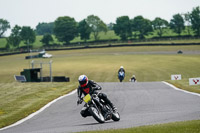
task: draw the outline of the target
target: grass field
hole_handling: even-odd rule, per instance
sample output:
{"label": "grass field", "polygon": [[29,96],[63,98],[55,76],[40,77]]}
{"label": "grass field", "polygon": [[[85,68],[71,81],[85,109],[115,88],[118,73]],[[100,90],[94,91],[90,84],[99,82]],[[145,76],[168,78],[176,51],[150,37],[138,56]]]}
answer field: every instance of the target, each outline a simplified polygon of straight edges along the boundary
{"label": "grass field", "polygon": [[[120,66],[123,65],[126,71],[126,75],[125,82],[128,82],[130,77],[135,73],[138,82],[157,81],[169,81],[171,73],[172,74],[182,74],[183,80],[175,82],[170,81],[171,82],[186,89],[198,92],[200,90],[200,86],[188,86],[188,78],[193,77],[199,77],[200,73],[199,69],[200,63],[200,54],[193,54],[193,52],[200,52],[200,46],[170,46],[138,47],[120,47],[112,48],[90,49],[78,50],[56,51],[47,52],[53,55],[53,59],[36,59],[42,61],[46,61],[53,60],[52,68],[53,72],[53,76],[69,76],[71,82],[67,83],[17,83],[14,79],[13,75],[20,75],[20,73],[25,68],[30,68],[30,64],[31,60],[24,60],[27,54],[23,54],[7,56],[0,56],[0,86],[0,127],[8,125],[20,119],[37,110],[44,105],[55,98],[65,94],[77,87],[77,79],[80,74],[86,74],[89,78],[99,82],[118,82],[117,76],[117,72]],[[44,65],[43,76],[49,76],[49,67]],[[182,50],[184,52],[189,51],[190,54],[175,54],[178,50]]]}
{"label": "grass field", "polygon": [[[76,82],[78,75],[85,73],[91,78],[99,82],[117,82],[117,71],[122,64],[126,70],[126,76],[125,81],[129,81],[129,78],[134,74],[135,74],[139,82],[146,81],[156,81],[169,80],[171,74],[182,74],[183,78],[195,77],[200,75],[198,69],[200,65],[199,59],[200,55],[187,54],[175,54],[178,50],[194,52],[200,50],[200,46],[183,46],[179,47],[177,46],[169,47],[171,46],[161,47],[126,47],[110,48],[94,49],[76,50],[58,51],[54,51],[48,52],[53,55],[53,62],[52,67],[54,76],[69,76],[72,82]],[[21,55],[4,56],[0,57],[0,71],[1,69],[0,78],[0,82],[13,82],[14,80],[13,75],[19,75],[21,71],[25,68],[29,68],[31,60],[26,60],[24,59],[27,54],[19,54]],[[153,52],[159,52],[161,51],[170,52],[174,52],[174,54],[150,54]],[[48,66],[44,67],[44,71],[49,71]],[[42,61],[48,61],[52,59],[38,59]],[[46,72],[46,76],[48,76],[48,72]],[[33,60],[38,60],[37,58]]]}
{"label": "grass field", "polygon": [[182,122],[177,122],[166,124],[161,124],[148,126],[144,126],[132,128],[111,130],[100,131],[96,131],[80,132],[83,133],[199,133],[200,131],[200,120],[196,120],[192,121]]}

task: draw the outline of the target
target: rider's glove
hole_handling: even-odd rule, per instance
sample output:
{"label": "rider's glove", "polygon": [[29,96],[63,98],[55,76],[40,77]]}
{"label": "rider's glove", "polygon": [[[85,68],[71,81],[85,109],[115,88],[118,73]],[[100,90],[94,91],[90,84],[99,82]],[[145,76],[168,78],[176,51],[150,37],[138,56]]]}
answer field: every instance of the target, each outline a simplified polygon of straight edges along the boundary
{"label": "rider's glove", "polygon": [[83,100],[79,99],[78,98],[77,105],[82,103],[82,101]]}

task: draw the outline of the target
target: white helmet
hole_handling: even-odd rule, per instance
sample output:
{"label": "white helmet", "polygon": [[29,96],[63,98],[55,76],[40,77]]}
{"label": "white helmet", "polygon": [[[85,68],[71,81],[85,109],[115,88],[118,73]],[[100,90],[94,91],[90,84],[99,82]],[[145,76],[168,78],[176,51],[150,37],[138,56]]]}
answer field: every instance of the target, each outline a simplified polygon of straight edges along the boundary
{"label": "white helmet", "polygon": [[78,79],[79,83],[81,87],[85,87],[88,83],[88,79],[86,75],[80,75]]}
{"label": "white helmet", "polygon": [[122,66],[120,66],[120,68],[125,68]]}

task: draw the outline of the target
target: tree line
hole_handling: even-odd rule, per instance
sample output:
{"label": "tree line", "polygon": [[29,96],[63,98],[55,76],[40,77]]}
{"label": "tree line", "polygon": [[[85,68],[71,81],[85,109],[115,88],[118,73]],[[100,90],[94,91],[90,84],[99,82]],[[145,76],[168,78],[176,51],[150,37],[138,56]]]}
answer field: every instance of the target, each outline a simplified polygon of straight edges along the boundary
{"label": "tree line", "polygon": [[[44,45],[48,45],[55,40],[52,37],[54,34],[58,41],[63,43],[64,45],[67,44],[76,37],[80,36],[81,40],[84,40],[85,42],[90,39],[90,35],[92,34],[95,40],[99,40],[99,32],[105,32],[105,33],[109,30],[114,30],[115,34],[121,38],[121,40],[127,40],[131,38],[135,38],[144,39],[145,37],[153,32],[157,33],[158,37],[162,37],[166,29],[171,29],[180,36],[183,30],[187,29],[188,35],[191,35],[191,32],[194,32],[196,36],[200,36],[200,7],[198,6],[191,11],[183,14],[178,13],[172,16],[172,18],[169,23],[167,20],[157,17],[152,21],[142,16],[137,16],[131,19],[129,16],[121,16],[117,18],[115,23],[111,23],[107,25],[97,16],[93,15],[90,15],[86,18],[79,22],[76,22],[74,18],[68,16],[58,17],[54,22],[48,23],[40,23],[37,25],[35,30],[28,26],[24,26],[20,27],[21,26],[16,25],[12,28],[10,36],[6,38],[7,42],[6,48],[7,46],[8,50],[10,46],[18,48],[21,41],[22,41],[28,46],[34,42],[36,38],[36,35],[43,35],[41,41]],[[10,27],[9,21],[0,18],[0,39],[3,35]]]}

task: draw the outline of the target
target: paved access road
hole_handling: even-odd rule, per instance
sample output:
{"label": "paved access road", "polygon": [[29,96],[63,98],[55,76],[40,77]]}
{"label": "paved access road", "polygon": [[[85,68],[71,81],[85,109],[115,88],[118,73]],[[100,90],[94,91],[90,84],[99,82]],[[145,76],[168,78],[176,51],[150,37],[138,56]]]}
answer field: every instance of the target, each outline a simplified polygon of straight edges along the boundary
{"label": "paved access road", "polygon": [[181,91],[176,90],[167,85],[162,82],[145,82],[141,83],[140,82],[136,83],[99,83],[103,88],[102,92],[106,93],[111,100],[115,104],[119,111],[121,115],[121,120],[118,122],[108,121],[103,124],[99,124],[91,117],[86,118],[82,118],[79,113],[83,105],[76,106],[77,94],[70,95],[59,100],[55,103],[30,119],[18,125],[4,130],[0,130],[0,133],[65,133],[82,131],[91,130],[98,130],[133,127],[137,126],[171,122],[178,121],[191,120],[200,119],[200,96],[185,93]]}

